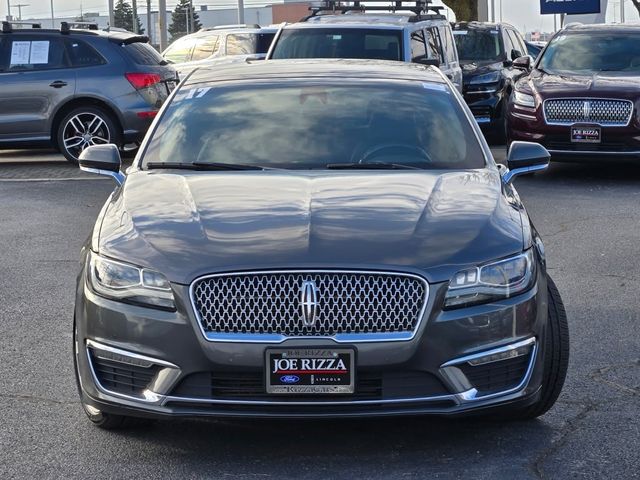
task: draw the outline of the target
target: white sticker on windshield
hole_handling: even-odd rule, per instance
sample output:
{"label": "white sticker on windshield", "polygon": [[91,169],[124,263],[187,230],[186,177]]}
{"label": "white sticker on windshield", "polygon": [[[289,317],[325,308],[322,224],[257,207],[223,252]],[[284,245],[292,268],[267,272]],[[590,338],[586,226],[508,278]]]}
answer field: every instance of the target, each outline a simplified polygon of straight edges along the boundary
{"label": "white sticker on windshield", "polygon": [[453,32],[454,36],[457,35],[467,35],[468,33],[468,31],[464,30],[454,30]]}
{"label": "white sticker on windshield", "polygon": [[423,88],[430,90],[446,92],[448,93],[448,90],[446,86],[442,84],[432,83],[422,83]]}
{"label": "white sticker on windshield", "polygon": [[198,88],[190,89],[185,97],[185,99],[201,98],[202,97],[213,87],[201,87],[203,88]]}

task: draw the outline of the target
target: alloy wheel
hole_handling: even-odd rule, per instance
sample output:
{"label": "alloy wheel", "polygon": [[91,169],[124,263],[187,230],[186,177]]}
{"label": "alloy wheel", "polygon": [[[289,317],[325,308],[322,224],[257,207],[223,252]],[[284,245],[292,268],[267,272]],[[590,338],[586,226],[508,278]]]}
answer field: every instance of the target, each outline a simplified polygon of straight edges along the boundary
{"label": "alloy wheel", "polygon": [[63,130],[63,142],[65,150],[72,156],[77,159],[82,151],[89,146],[110,143],[111,139],[111,133],[106,122],[101,116],[94,113],[85,112],[87,113],[79,113],[70,118],[66,123]]}

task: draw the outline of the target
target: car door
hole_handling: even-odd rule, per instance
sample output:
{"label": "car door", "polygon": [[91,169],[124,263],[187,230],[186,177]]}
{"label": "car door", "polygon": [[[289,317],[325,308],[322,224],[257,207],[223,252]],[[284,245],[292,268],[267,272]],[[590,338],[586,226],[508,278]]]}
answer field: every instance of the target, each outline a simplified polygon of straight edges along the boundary
{"label": "car door", "polygon": [[459,91],[462,91],[462,71],[460,66],[456,47],[449,24],[438,27],[443,54],[445,61],[441,68],[445,74],[452,82],[456,86]]}
{"label": "car door", "polygon": [[75,95],[75,72],[70,66],[69,59],[61,36],[34,35],[23,32],[3,35],[2,44],[0,48],[0,100],[0,142],[7,143],[15,142],[49,140],[52,135],[48,128],[49,120],[58,105]]}

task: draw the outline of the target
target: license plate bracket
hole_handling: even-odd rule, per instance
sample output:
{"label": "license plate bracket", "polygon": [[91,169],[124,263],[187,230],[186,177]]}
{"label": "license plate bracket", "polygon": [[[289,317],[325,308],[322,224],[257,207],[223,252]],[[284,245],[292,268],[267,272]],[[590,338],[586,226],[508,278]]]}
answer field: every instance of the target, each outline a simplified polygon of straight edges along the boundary
{"label": "license plate bracket", "polygon": [[353,394],[355,389],[355,349],[342,347],[337,348],[329,347],[297,347],[292,348],[270,348],[266,350],[265,357],[266,389],[268,394],[292,395],[330,395]]}
{"label": "license plate bracket", "polygon": [[571,142],[576,143],[601,143],[601,128],[599,125],[583,124],[577,124],[571,126]]}

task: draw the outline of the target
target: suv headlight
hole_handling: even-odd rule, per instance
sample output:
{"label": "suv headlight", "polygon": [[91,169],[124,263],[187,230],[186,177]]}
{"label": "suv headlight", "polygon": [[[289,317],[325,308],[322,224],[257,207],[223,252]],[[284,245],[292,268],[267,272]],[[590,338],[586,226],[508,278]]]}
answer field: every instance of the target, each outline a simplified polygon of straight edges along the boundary
{"label": "suv headlight", "polygon": [[532,95],[518,91],[519,90],[514,90],[514,101],[516,105],[532,108],[535,108],[536,106],[535,98]]}
{"label": "suv headlight", "polygon": [[175,304],[173,294],[169,282],[165,276],[158,272],[149,269],[143,268],[104,258],[93,252],[90,252],[88,262],[88,281],[90,286],[97,294],[107,298],[129,303],[166,310],[175,310]]}
{"label": "suv headlight", "polygon": [[499,71],[492,72],[476,76],[471,78],[469,82],[470,85],[475,85],[495,83],[500,81],[501,75]]}
{"label": "suv headlight", "polygon": [[535,282],[535,263],[532,248],[516,256],[458,272],[451,281],[445,297],[444,309],[450,309],[471,306],[511,297],[529,290]]}

